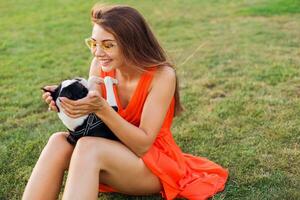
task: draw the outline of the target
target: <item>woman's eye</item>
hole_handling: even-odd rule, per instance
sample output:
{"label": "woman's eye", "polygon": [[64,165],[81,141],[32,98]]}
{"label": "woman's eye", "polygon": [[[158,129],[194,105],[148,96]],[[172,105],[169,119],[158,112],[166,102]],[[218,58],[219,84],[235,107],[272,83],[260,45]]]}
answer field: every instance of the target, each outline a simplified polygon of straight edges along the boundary
{"label": "woman's eye", "polygon": [[113,47],[114,46],[113,43],[104,43],[103,46],[108,49]]}

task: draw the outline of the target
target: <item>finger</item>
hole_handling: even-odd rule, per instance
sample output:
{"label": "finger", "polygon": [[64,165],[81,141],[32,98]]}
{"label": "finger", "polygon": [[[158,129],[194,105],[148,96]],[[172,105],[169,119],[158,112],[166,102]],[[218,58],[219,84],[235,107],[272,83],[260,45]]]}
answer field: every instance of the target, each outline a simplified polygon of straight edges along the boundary
{"label": "finger", "polygon": [[52,103],[51,105],[51,101],[48,106],[48,111],[53,111],[58,112],[56,107],[54,103],[54,107]]}
{"label": "finger", "polygon": [[42,94],[42,98],[45,99],[49,96],[50,96],[50,93],[48,92],[46,92]]}
{"label": "finger", "polygon": [[73,111],[68,110],[64,110],[65,114],[70,117],[73,118],[77,118],[82,116],[87,115],[86,112],[84,112],[76,110],[71,110]]}
{"label": "finger", "polygon": [[82,114],[84,115],[90,112],[91,112],[91,108],[87,105],[80,105],[74,106],[67,103],[63,101],[61,101],[60,104],[63,109],[64,110],[70,114]]}
{"label": "finger", "polygon": [[61,105],[63,109],[68,111],[70,114],[85,113],[89,112],[89,107],[87,105],[83,105],[75,106],[68,104],[64,102],[61,102]]}
{"label": "finger", "polygon": [[61,106],[62,108],[66,114],[71,116],[72,115],[78,114],[76,113],[78,112],[77,109],[79,108],[74,108],[74,106],[72,106],[72,105],[61,102]]}
{"label": "finger", "polygon": [[51,102],[49,104],[50,106],[56,108],[56,105],[54,101],[52,99]]}
{"label": "finger", "polygon": [[47,90],[54,91],[57,87],[57,85],[50,85],[52,86],[48,86],[42,87]]}
{"label": "finger", "polygon": [[70,104],[63,101],[60,101],[60,104],[64,110],[68,110],[69,111],[74,110],[74,106]]}
{"label": "finger", "polygon": [[51,104],[49,103],[53,100],[51,96],[48,96],[45,100],[47,104]]}
{"label": "finger", "polygon": [[84,108],[88,105],[89,99],[87,99],[87,97],[77,100],[71,100],[65,97],[60,97],[61,104],[62,103],[66,104],[64,105],[69,105],[69,107],[73,107],[77,109],[78,108]]}
{"label": "finger", "polygon": [[59,98],[61,102],[66,104],[67,105],[78,106],[78,101],[80,104],[80,100],[72,100],[65,97],[61,97]]}
{"label": "finger", "polygon": [[56,112],[58,112],[58,110],[54,101],[52,100],[49,105],[51,107],[51,111],[52,110]]}

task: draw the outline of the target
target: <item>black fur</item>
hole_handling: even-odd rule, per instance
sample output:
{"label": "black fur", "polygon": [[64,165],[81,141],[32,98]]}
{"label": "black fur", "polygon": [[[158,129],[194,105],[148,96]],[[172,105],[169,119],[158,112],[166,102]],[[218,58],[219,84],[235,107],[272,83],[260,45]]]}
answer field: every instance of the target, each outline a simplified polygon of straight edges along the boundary
{"label": "black fur", "polygon": [[88,89],[81,84],[81,83],[77,81],[62,89],[61,93],[58,95],[61,97],[65,97],[69,99],[76,100],[86,97],[88,93]]}

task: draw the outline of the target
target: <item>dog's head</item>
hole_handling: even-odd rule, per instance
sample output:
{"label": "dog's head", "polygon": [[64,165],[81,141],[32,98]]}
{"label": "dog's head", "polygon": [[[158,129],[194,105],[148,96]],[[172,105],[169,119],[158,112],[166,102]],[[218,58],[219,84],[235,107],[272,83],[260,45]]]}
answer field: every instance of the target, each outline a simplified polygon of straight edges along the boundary
{"label": "dog's head", "polygon": [[[47,92],[50,92],[51,95],[56,104],[57,105],[58,105],[58,98],[61,97],[65,97],[72,100],[77,100],[86,97],[88,93],[88,81],[82,78],[76,78],[74,79],[66,80],[61,83],[54,91],[50,91],[43,88],[42,89]],[[59,112],[60,111],[59,106],[57,106]]]}
{"label": "dog's head", "polygon": [[88,93],[88,84],[86,80],[82,78],[77,78],[70,80],[66,80],[61,83],[59,89],[60,87],[58,94],[55,94],[56,97],[53,98],[64,97],[65,97],[72,100],[77,100],[86,97]]}

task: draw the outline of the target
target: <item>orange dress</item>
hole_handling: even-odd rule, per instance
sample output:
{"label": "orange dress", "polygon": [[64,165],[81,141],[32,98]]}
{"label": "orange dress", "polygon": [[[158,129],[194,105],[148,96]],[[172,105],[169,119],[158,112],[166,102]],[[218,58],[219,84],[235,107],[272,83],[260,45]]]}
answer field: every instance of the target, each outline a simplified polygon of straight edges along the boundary
{"label": "orange dress", "polygon": [[[171,128],[172,120],[174,115],[175,99],[173,98],[161,129],[156,138],[153,144],[148,151],[142,158],[147,167],[160,179],[163,187],[162,196],[168,200],[174,199],[177,197],[182,197],[191,200],[199,200],[206,199],[223,190],[228,176],[228,171],[215,163],[205,158],[193,156],[193,155],[183,153],[174,141],[170,128]],[[126,120],[136,126],[139,126],[144,103],[147,97],[149,87],[156,69],[151,67],[149,70],[143,73],[132,97],[127,107],[122,109],[118,96],[116,87],[114,85],[114,91],[119,109],[118,113]],[[101,192],[111,192],[116,190],[104,185],[100,185],[99,188]],[[101,77],[110,76],[115,78],[115,72],[114,70],[110,72],[101,72]],[[105,87],[102,84],[102,92],[105,99],[106,97]]]}

